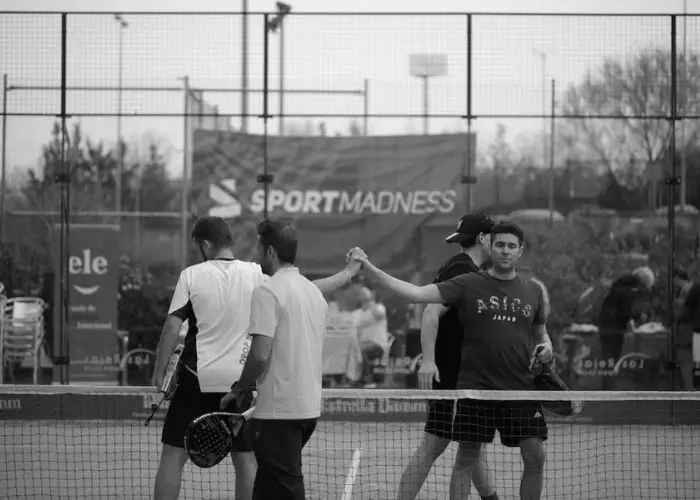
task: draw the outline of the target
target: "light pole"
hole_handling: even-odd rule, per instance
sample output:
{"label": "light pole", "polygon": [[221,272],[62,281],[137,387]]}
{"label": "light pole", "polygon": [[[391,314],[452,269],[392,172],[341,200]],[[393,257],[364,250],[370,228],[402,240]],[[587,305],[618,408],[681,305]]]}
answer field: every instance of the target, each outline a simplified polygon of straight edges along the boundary
{"label": "light pole", "polygon": [[[118,162],[115,181],[116,199],[116,206],[115,211],[119,214],[122,210],[122,184],[124,148],[122,142],[122,109],[123,65],[123,32],[128,27],[128,23],[119,14],[115,14],[114,19],[119,25],[119,40],[118,63],[118,88],[117,133],[117,148]],[[118,216],[119,224],[121,223],[121,217]]]}
{"label": "light pole", "polygon": [[7,132],[6,128],[7,120],[7,104],[8,82],[8,78],[7,74],[3,74],[2,106],[2,136],[0,140],[0,165],[2,178],[0,180],[0,245],[4,243],[5,227],[5,207],[6,185],[6,177],[7,173],[6,164],[6,144]]}
{"label": "light pole", "polygon": [[546,69],[547,55],[544,51],[534,50],[535,53],[541,58],[542,64],[542,72],[541,76],[542,80],[542,93],[541,97],[543,125],[542,132],[542,151],[543,157],[542,164],[545,168],[547,164],[547,112],[546,108],[547,86]]}
{"label": "light pole", "polygon": [[447,74],[447,56],[442,54],[411,54],[409,60],[410,74],[421,79],[423,83],[423,131],[424,135],[429,135],[429,78],[434,77],[443,76]]}
{"label": "light pole", "polygon": [[284,64],[285,60],[284,51],[284,28],[283,23],[284,17],[291,12],[291,6],[282,2],[277,2],[277,15],[268,22],[268,28],[271,33],[276,33],[279,29],[279,118],[279,127],[278,136],[284,136]]}

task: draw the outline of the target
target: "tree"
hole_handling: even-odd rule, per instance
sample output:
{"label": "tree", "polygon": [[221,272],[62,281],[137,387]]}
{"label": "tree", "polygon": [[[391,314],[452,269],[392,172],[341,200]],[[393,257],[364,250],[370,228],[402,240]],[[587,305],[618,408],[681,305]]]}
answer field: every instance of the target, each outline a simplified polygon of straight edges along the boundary
{"label": "tree", "polygon": [[[647,171],[651,166],[670,161],[669,150],[671,131],[668,118],[672,115],[671,102],[672,66],[670,52],[660,49],[642,51],[628,60],[606,59],[598,69],[587,73],[583,82],[570,86],[563,97],[561,111],[566,114],[588,117],[566,119],[560,129],[558,144],[564,151],[566,157],[572,160],[598,162],[607,172],[610,191],[600,201],[619,205],[610,208],[642,208],[647,198],[646,192],[650,182]],[[679,54],[677,61],[677,101],[679,114],[687,113],[693,105],[693,100],[700,92],[700,61],[697,54]],[[687,147],[698,140],[700,129],[696,126],[687,127],[686,139],[677,148]]]}
{"label": "tree", "polygon": [[[106,210],[114,206],[115,178],[117,160],[112,151],[106,151],[102,142],[95,144],[83,137],[81,127],[79,123],[74,126],[72,134],[67,133],[65,139],[65,160],[68,166],[67,172],[70,180],[71,194],[71,209],[75,211],[96,210]],[[21,190],[29,205],[34,211],[54,211],[59,209],[60,185],[57,180],[62,173],[62,160],[64,141],[62,129],[59,123],[55,123],[50,140],[42,149],[39,170],[29,169],[27,180]]]}

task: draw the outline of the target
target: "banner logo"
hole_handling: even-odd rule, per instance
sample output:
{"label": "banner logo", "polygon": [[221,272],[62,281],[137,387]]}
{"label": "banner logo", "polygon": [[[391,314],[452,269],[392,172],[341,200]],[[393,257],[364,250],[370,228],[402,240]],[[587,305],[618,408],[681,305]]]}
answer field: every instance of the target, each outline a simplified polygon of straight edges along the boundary
{"label": "banner logo", "polygon": [[[317,190],[295,190],[269,189],[267,207],[269,211],[281,210],[289,214],[364,214],[387,215],[391,214],[410,215],[423,215],[435,213],[451,213],[456,207],[457,192],[453,190],[418,190],[406,192],[385,190],[375,191]],[[240,216],[242,212],[241,202],[236,195],[236,179],[224,179],[218,184],[209,184],[209,198],[215,204],[209,211],[209,215],[233,218]],[[253,191],[247,206],[252,213],[262,213],[265,208],[265,192],[261,188]]]}
{"label": "banner logo", "polygon": [[236,179],[224,179],[218,184],[209,184],[209,198],[215,205],[209,211],[209,216],[217,216],[225,218],[234,218],[240,216],[242,212],[242,206],[235,194],[236,190]]}
{"label": "banner logo", "polygon": [[[73,255],[69,257],[68,267],[70,275],[85,276],[103,276],[107,273],[108,267],[108,262],[106,258],[102,256],[98,256],[92,257],[92,251],[89,249],[83,249],[81,255]],[[100,284],[86,287],[75,285],[72,286],[76,291],[84,295],[94,295],[100,288]]]}

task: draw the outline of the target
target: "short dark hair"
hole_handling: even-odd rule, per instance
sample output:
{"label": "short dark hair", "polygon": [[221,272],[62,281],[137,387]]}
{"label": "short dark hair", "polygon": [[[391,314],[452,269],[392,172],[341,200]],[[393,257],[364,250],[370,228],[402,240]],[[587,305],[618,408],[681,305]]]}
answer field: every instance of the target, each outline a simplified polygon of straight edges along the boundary
{"label": "short dark hair", "polygon": [[260,242],[265,250],[270,246],[274,249],[281,263],[294,264],[296,259],[298,243],[295,228],[291,223],[277,220],[265,220],[258,225],[258,234],[260,238]]}
{"label": "short dark hair", "polygon": [[506,221],[495,224],[491,232],[491,243],[493,244],[496,234],[508,234],[515,235],[518,239],[519,245],[522,246],[524,239],[524,231],[516,223]]}
{"label": "short dark hair", "polygon": [[204,216],[197,220],[192,230],[191,237],[199,243],[206,241],[210,242],[215,248],[223,248],[230,247],[233,243],[233,238],[231,230],[228,224],[223,218],[214,216]]}
{"label": "short dark hair", "polygon": [[465,250],[473,247],[476,245],[479,234],[475,234],[467,237],[466,239],[459,242],[461,248],[465,249]]}

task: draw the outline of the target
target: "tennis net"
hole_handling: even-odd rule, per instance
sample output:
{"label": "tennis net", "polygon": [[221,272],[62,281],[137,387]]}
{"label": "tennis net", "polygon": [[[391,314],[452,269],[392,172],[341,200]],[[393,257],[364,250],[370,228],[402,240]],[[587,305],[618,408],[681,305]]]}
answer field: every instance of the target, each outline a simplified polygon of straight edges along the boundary
{"label": "tennis net", "polygon": [[[151,498],[159,458],[161,429],[165,410],[161,410],[148,428],[143,425],[155,393],[142,388],[66,386],[0,386],[0,497],[10,499],[38,499]],[[582,414],[576,418],[562,417],[545,412],[549,429],[543,499],[697,499],[700,494],[700,393],[621,392],[575,392],[575,399],[586,402]],[[393,390],[324,390],[324,415],[304,452],[304,469],[308,498],[328,500],[377,499],[396,499],[402,473],[423,437],[429,400],[447,401],[468,397],[487,405],[486,401],[539,400],[560,401],[563,393]],[[181,499],[220,499],[234,497],[234,472],[229,460],[207,471],[186,465]],[[487,448],[488,470],[501,498],[517,498],[522,466],[519,449],[503,447],[497,437]],[[417,498],[446,499],[457,447],[454,443],[436,461]]]}

